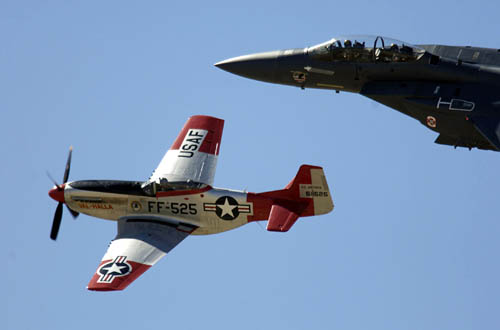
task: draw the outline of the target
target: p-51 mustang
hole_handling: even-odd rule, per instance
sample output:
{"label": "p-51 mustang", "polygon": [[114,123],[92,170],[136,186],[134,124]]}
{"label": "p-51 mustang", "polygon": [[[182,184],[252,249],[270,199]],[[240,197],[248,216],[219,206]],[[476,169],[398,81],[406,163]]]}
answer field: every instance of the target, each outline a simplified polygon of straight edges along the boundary
{"label": "p-51 mustang", "polygon": [[55,213],[50,238],[56,240],[62,216],[62,207],[65,203],[73,216],[83,213],[100,218],[118,221],[118,234],[112,242],[88,285],[88,289],[100,291],[122,290],[189,235],[204,235],[222,232],[236,228],[249,222],[268,219],[267,230],[285,232],[289,230],[299,217],[327,214],[334,207],[322,167],[306,165],[301,166],[295,178],[282,190],[258,193],[212,188],[224,121],[213,117],[205,116],[194,116],[189,119],[149,180],[145,182],[131,181],[89,180],[68,182],[71,158],[70,150],[62,183],[49,191],[49,195],[59,203]]}

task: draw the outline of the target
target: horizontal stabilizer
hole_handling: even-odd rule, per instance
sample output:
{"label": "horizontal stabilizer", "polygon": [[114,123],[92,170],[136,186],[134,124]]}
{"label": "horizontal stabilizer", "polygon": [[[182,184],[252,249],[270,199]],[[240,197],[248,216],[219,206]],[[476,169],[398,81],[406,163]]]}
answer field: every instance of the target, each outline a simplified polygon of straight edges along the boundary
{"label": "horizontal stabilizer", "polygon": [[289,230],[297,220],[299,216],[298,214],[293,212],[282,206],[276,204],[272,206],[268,221],[267,228],[268,231],[272,231],[285,232]]}

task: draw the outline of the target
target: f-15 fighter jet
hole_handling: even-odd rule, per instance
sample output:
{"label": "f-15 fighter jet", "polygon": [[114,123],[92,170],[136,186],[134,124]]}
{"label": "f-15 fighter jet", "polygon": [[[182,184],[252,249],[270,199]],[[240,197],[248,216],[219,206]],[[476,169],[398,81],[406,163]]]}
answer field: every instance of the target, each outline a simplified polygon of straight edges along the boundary
{"label": "f-15 fighter jet", "polygon": [[418,120],[430,129],[439,133],[435,143],[455,146],[500,151],[500,49],[492,49],[467,46],[463,47],[438,45],[414,45],[404,42],[379,36],[348,36],[335,38],[315,46],[253,54],[233,58],[214,64],[219,68],[238,75],[267,82],[295,86],[302,88],[315,88],[358,93],[390,107]]}
{"label": "f-15 fighter jet", "polygon": [[223,120],[206,116],[194,116],[189,119],[149,180],[144,182],[134,181],[91,180],[68,182],[71,159],[71,148],[68,158],[62,184],[57,184],[48,194],[59,203],[55,213],[50,237],[55,240],[59,231],[64,203],[75,217],[80,213],[117,222],[118,234],[112,242],[88,285],[88,289],[100,291],[122,290],[189,235],[204,235],[222,232],[239,227],[250,222],[268,219],[267,230],[282,232],[288,231],[298,218],[329,213],[334,207],[322,167],[302,165],[296,176],[284,189],[260,193],[251,193],[212,187],[224,124]]}

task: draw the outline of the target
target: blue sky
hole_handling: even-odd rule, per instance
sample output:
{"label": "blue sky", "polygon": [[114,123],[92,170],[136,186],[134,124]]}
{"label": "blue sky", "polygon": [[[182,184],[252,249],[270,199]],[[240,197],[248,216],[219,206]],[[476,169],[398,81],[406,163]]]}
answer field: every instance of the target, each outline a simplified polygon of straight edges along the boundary
{"label": "blue sky", "polygon": [[[231,57],[260,51],[309,46],[343,34],[381,34],[414,43],[437,43],[498,48],[499,4],[494,1],[475,1],[473,6],[454,1],[423,1],[410,3],[398,1],[315,2],[291,1],[285,3],[266,1],[238,2],[14,1],[0,2],[0,86],[3,224],[2,251],[7,269],[0,276],[4,285],[0,316],[10,329],[168,328],[267,329],[496,329],[500,328],[499,191],[500,153],[452,148],[433,144],[436,135],[412,119],[358,95],[272,85],[240,78],[215,68],[212,63]],[[188,238],[123,292],[107,293],[88,292],[85,288],[116,231],[115,224],[82,215],[74,222],[66,211],[57,243],[49,240],[49,232],[56,203],[46,195],[52,185],[45,173],[46,169],[60,181],[69,145],[75,146],[70,179],[146,179],[155,168],[189,115],[208,114],[226,119],[215,186],[259,192],[284,187],[303,163],[324,166],[336,207],[332,214],[302,219],[287,233],[271,233],[254,223],[223,234]]]}

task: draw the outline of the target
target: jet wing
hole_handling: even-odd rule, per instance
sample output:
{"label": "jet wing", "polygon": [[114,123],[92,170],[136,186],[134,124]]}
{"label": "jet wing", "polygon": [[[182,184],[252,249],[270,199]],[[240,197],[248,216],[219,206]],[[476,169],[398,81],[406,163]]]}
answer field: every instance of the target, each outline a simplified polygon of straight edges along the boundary
{"label": "jet wing", "polygon": [[476,116],[471,118],[471,122],[472,121],[476,129],[492,146],[496,151],[500,151],[500,116]]}
{"label": "jet wing", "polygon": [[150,181],[159,181],[162,177],[172,182],[192,180],[191,181],[204,183],[209,185],[213,184],[217,160],[222,136],[224,121],[220,119],[212,117],[199,115],[190,117],[171,147],[167,152],[156,169],[151,176]]}
{"label": "jet wing", "polygon": [[110,244],[95,273],[87,286],[88,290],[103,291],[123,290],[132,282],[152,266],[167,253],[171,250],[192,232],[196,228],[183,225],[156,220],[140,218],[126,218],[118,220],[118,233],[115,239]]}

